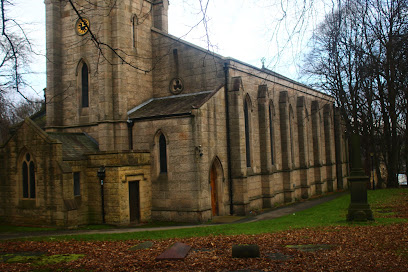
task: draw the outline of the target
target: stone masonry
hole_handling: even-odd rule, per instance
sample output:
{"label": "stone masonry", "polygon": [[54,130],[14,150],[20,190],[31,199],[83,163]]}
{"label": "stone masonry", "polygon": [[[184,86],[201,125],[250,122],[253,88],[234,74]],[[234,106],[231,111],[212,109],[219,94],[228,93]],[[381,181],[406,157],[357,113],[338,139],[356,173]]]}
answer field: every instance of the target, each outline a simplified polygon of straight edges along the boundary
{"label": "stone masonry", "polygon": [[[47,56],[46,127],[38,127],[34,120],[27,119],[16,129],[16,133],[0,148],[1,161],[0,170],[0,220],[16,224],[72,226],[102,222],[102,205],[107,223],[122,225],[152,221],[205,222],[218,215],[247,215],[252,211],[270,208],[279,203],[289,203],[346,187],[344,178],[348,173],[348,156],[342,124],[331,97],[264,68],[260,69],[231,58],[225,58],[168,34],[168,15],[169,5],[167,0],[100,1],[75,1],[78,14],[66,0],[46,0]],[[89,29],[84,35],[76,33],[76,26],[82,17],[89,21]],[[98,169],[105,169],[103,184],[104,201],[102,202],[101,180],[98,176]],[[25,191],[35,189],[35,195]]]}

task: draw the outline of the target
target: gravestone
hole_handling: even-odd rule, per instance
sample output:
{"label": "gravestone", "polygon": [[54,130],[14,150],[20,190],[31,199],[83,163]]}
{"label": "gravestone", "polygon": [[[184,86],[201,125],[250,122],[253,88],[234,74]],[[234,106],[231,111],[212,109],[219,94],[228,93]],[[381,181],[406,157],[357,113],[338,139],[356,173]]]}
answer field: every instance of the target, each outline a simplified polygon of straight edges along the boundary
{"label": "gravestone", "polygon": [[353,134],[351,137],[352,159],[352,167],[350,175],[348,179],[350,187],[350,193],[351,199],[348,211],[347,217],[347,221],[358,221],[363,222],[369,220],[374,220],[373,216],[367,197],[367,184],[369,181],[369,177],[365,175],[362,166],[360,146],[360,136],[357,134]]}
{"label": "gravestone", "polygon": [[157,257],[156,256],[156,260],[181,260],[185,258],[191,248],[191,246],[178,242],[176,243],[167,249],[161,254]]}
{"label": "gravestone", "polygon": [[232,250],[232,257],[237,258],[255,258],[260,257],[260,253],[259,246],[257,245],[233,245]]}

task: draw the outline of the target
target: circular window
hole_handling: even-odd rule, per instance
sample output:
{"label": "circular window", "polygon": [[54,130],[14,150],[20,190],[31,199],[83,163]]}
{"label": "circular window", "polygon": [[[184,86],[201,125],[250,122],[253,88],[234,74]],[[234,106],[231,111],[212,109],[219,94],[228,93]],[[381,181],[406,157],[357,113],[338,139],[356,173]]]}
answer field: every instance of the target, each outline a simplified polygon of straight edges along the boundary
{"label": "circular window", "polygon": [[181,78],[173,78],[170,82],[169,89],[172,94],[179,94],[183,91],[184,87],[184,86],[183,82]]}

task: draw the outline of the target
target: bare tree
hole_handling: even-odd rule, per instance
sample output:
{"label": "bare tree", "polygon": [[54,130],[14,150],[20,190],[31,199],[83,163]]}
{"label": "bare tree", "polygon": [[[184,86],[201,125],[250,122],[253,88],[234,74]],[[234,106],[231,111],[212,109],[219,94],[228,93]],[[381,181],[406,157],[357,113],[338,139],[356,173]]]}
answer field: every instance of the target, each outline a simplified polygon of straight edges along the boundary
{"label": "bare tree", "polygon": [[17,103],[12,103],[4,98],[5,97],[0,96],[0,145],[6,141],[10,135],[13,126],[24,120],[26,117],[31,117],[42,109],[44,109],[44,101],[40,100],[30,101],[26,100],[22,100]]}
{"label": "bare tree", "polygon": [[[29,68],[32,54],[34,54],[31,43],[24,29],[15,18],[11,17],[11,10],[15,8],[14,1],[8,0],[0,0],[1,22],[0,53],[0,143],[4,142],[9,135],[10,127],[25,118],[31,115],[41,107],[42,103],[41,101],[31,99],[25,92],[25,89],[30,87],[26,80],[26,76],[30,74]],[[13,98],[16,93],[21,96],[23,100]]]}
{"label": "bare tree", "polygon": [[0,95],[0,145],[6,140],[9,134],[9,128],[11,124],[11,120],[10,120],[8,102],[7,104],[3,96]]}
{"label": "bare tree", "polygon": [[1,18],[0,58],[0,95],[3,96],[8,92],[13,91],[18,93],[26,99],[28,99],[26,95],[22,92],[21,87],[25,85],[24,74],[26,74],[28,65],[32,51],[30,40],[28,38],[21,25],[13,18],[9,18],[10,10],[13,6],[12,1],[4,0],[0,0]]}
{"label": "bare tree", "polygon": [[317,86],[334,95],[344,118],[347,122],[348,131],[358,132],[364,136],[364,149],[367,156],[371,152],[378,154],[376,161],[377,169],[379,174],[379,158],[385,164],[387,173],[387,186],[392,187],[398,186],[397,176],[400,164],[402,141],[406,124],[407,109],[404,97],[407,86],[406,72],[407,62],[407,42],[408,6],[406,0],[387,1],[383,0],[359,0],[340,5],[338,9],[327,16],[325,21],[313,37],[314,47],[307,57],[306,62],[307,67],[306,72],[315,77]]}

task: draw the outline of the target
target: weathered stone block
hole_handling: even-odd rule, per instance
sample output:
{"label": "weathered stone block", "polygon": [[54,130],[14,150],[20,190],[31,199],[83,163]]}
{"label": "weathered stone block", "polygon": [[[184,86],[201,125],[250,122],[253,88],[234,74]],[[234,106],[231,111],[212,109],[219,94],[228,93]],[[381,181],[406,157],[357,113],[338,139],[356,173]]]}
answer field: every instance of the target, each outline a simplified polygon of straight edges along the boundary
{"label": "weathered stone block", "polygon": [[260,257],[260,253],[259,246],[257,245],[233,245],[232,250],[232,257],[237,258],[256,258]]}

